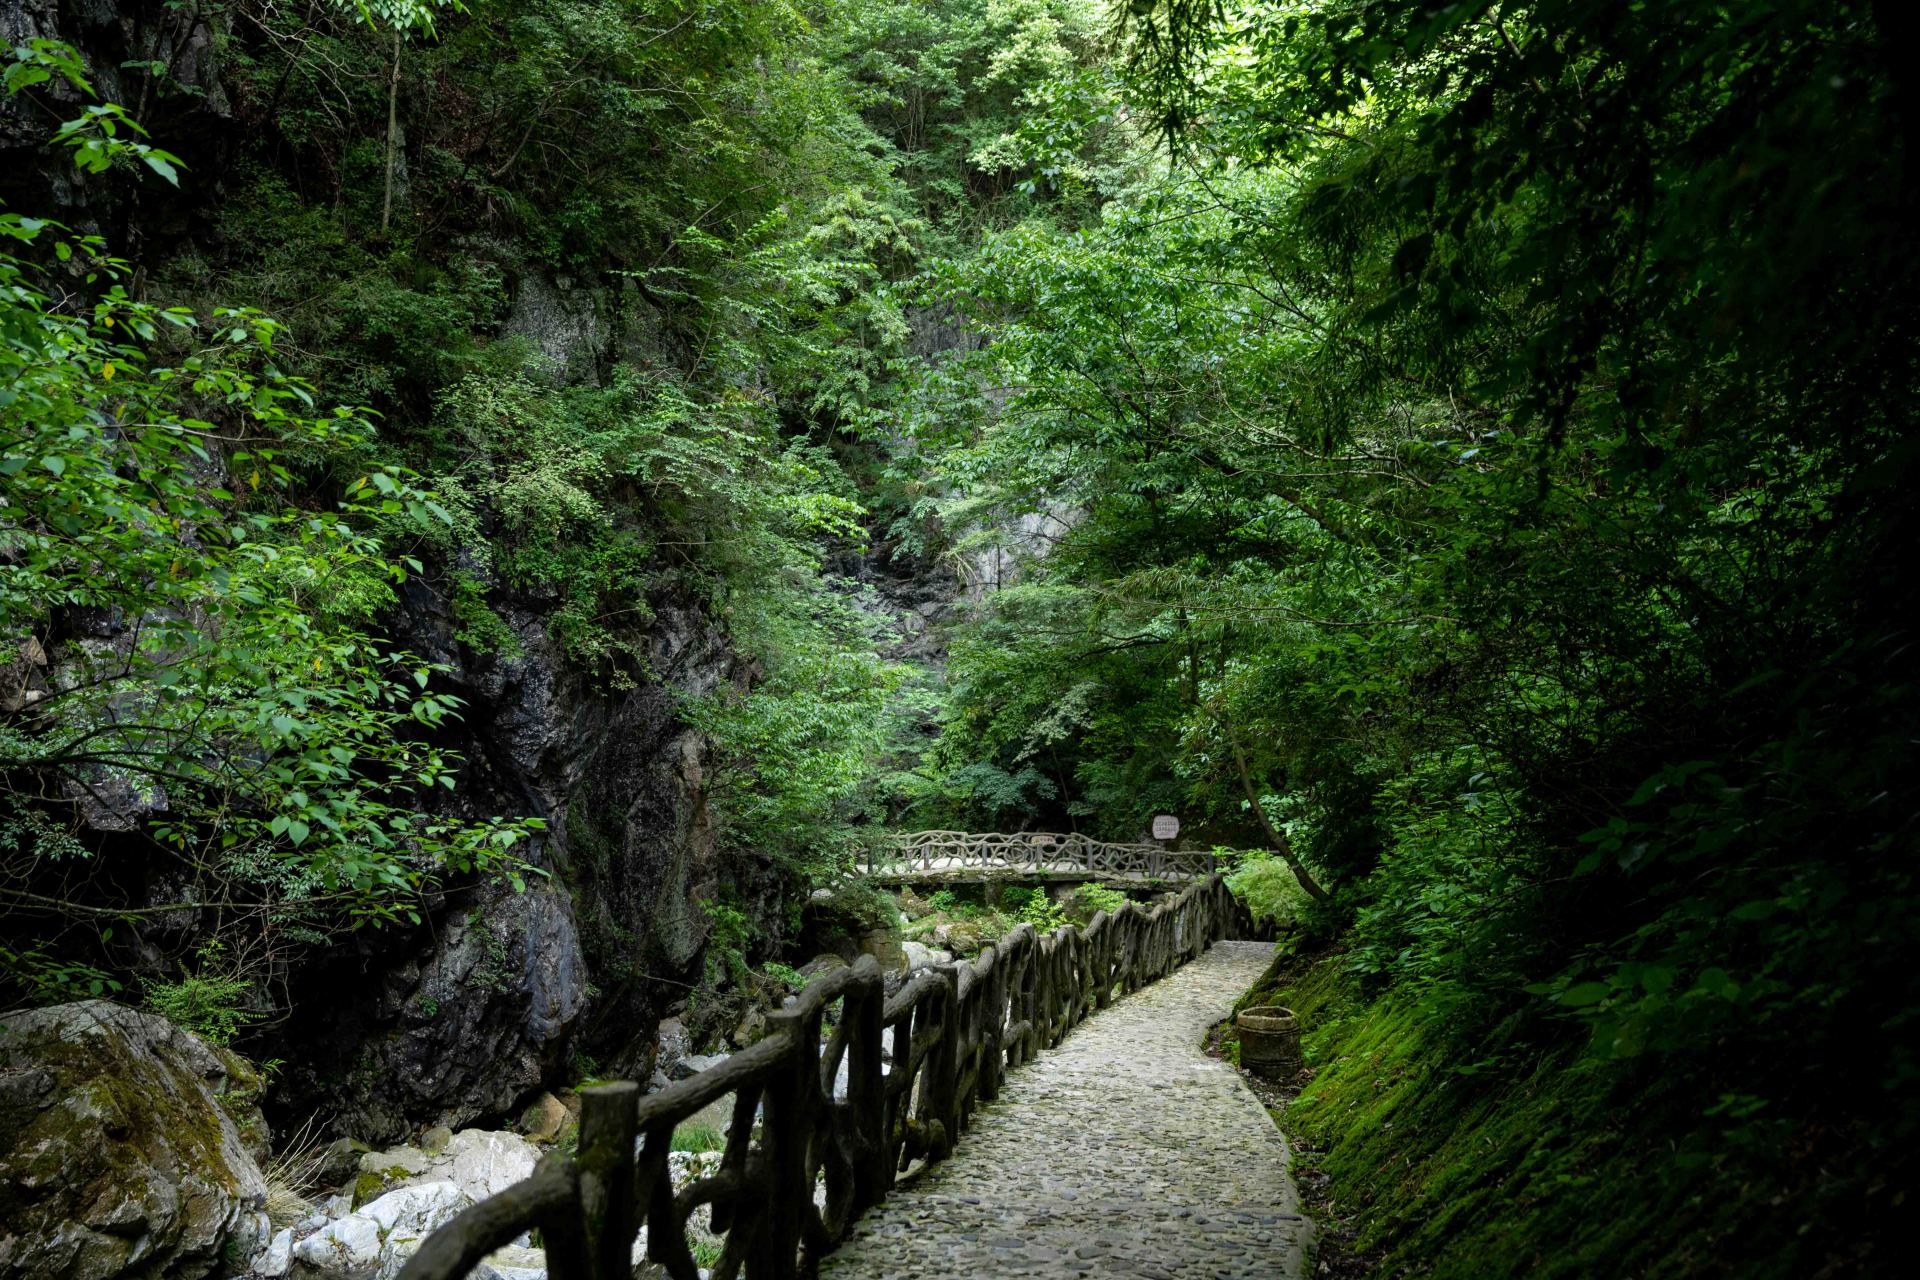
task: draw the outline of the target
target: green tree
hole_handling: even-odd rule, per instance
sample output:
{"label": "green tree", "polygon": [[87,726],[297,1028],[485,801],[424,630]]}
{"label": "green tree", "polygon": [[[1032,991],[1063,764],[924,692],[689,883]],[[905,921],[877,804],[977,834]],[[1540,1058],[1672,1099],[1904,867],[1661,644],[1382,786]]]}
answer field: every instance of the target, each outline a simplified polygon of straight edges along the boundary
{"label": "green tree", "polygon": [[[370,422],[352,410],[315,411],[312,389],[275,368],[275,322],[250,309],[221,308],[206,319],[131,296],[122,265],[94,238],[72,236],[53,224],[4,211],[0,231],[23,248],[0,257],[0,477],[4,477],[0,623],[9,656],[0,763],[6,782],[7,912],[63,924],[117,914],[64,891],[79,862],[100,862],[70,834],[83,817],[98,829],[148,831],[161,859],[186,867],[197,897],[273,927],[330,928],[418,916],[421,894],[451,875],[520,873],[513,849],[539,821],[435,818],[421,795],[453,787],[456,760],[431,743],[430,732],[457,712],[457,700],[432,691],[433,667],[379,640],[371,624],[408,568],[383,550],[385,537],[443,521],[446,513],[400,469],[369,462]],[[59,135],[87,165],[155,156],[114,131],[115,113],[87,113],[91,126]],[[9,88],[54,71],[85,87],[69,51],[42,45],[16,51]]]}
{"label": "green tree", "polygon": [[[1123,829],[1175,787],[1205,834],[1236,843],[1270,825],[1333,895],[1303,923],[1338,935],[1365,993],[1417,1001],[1424,1024],[1498,1075],[1577,1042],[1593,1075],[1648,1117],[1629,1129],[1662,1205],[1720,1206],[1751,1185],[1815,1202],[1833,1225],[1887,1213],[1920,1112],[1909,1051],[1886,1036],[1920,1005],[1912,974],[1911,749],[1916,710],[1910,645],[1914,372],[1911,103],[1884,5],[1440,5],[1394,2],[1133,8],[1136,104],[1167,127],[1174,175],[1115,195],[1099,223],[1070,234],[1038,223],[993,237],[934,282],[988,342],[927,379],[920,435],[953,537],[999,541],[1021,552],[1021,583],[986,599],[970,639],[957,643],[947,768],[1010,767],[1039,741],[1061,760],[1062,802]],[[1730,1210],[1698,1210],[1684,1229],[1731,1244],[1719,1266],[1783,1271],[1857,1256],[1842,1226],[1803,1242]],[[1778,1153],[1814,1149],[1859,1176],[1825,1184]],[[1045,541],[1018,532],[1047,516],[1059,522]]]}

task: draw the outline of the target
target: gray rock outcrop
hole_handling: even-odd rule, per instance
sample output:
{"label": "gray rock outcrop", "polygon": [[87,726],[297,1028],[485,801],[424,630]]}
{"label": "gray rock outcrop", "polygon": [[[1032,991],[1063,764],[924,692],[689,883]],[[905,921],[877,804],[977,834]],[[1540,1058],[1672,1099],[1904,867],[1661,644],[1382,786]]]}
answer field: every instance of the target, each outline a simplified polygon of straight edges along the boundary
{"label": "gray rock outcrop", "polygon": [[244,1257],[267,1240],[266,1185],[252,1149],[265,1135],[254,1101],[262,1082],[243,1061],[156,1016],[99,999],[6,1014],[0,1024],[0,1278],[60,1276],[72,1280],[102,1280],[125,1275],[151,1280],[199,1280],[231,1256]]}
{"label": "gray rock outcrop", "polygon": [[[451,604],[428,579],[416,578],[405,588],[397,629],[411,650],[449,667],[448,686],[468,702],[455,746],[465,757],[459,802],[472,812],[523,812],[543,816],[549,829],[529,855],[550,877],[530,877],[525,893],[494,885],[457,894],[418,932],[389,931],[319,957],[295,978],[294,1002],[309,1014],[288,1024],[262,1052],[288,1061],[276,1094],[291,1115],[325,1112],[343,1130],[382,1145],[402,1140],[422,1125],[469,1126],[511,1119],[534,1095],[560,1081],[571,1053],[591,1053],[604,1074],[648,1078],[656,1047],[651,1028],[696,975],[710,924],[699,903],[754,869],[722,868],[704,795],[705,739],[677,716],[678,699],[739,678],[738,661],[701,612],[662,601],[656,607],[647,653],[654,680],[611,694],[570,663],[545,631],[539,601],[503,596],[494,606],[520,643],[517,654],[478,654],[459,641]],[[637,980],[637,974],[661,975],[669,985]]]}

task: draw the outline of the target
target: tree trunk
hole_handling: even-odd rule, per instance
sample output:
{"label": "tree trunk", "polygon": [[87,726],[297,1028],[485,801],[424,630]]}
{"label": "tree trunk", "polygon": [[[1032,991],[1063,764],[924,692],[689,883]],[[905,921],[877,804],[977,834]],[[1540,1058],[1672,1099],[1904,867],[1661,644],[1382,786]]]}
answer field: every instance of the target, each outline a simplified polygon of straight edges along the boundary
{"label": "tree trunk", "polygon": [[1274,850],[1287,864],[1304,890],[1315,900],[1325,900],[1327,895],[1292,849],[1289,841],[1273,827],[1253,786],[1243,752],[1229,729],[1228,736],[1245,796],[1266,834]]}
{"label": "tree trunk", "polygon": [[383,237],[389,230],[392,208],[398,134],[397,123],[397,96],[400,79],[402,39],[397,27],[392,38],[394,43],[392,71],[390,80],[384,196],[381,227]]}

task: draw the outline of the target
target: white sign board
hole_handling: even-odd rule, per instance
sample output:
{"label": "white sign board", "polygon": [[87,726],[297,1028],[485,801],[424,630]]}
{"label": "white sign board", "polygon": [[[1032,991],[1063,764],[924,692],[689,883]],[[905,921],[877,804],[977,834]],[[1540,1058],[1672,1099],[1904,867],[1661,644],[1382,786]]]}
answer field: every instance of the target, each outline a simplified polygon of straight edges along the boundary
{"label": "white sign board", "polygon": [[1170,840],[1177,837],[1180,829],[1180,824],[1178,818],[1170,815],[1159,815],[1154,818],[1152,824],[1152,836],[1157,840]]}

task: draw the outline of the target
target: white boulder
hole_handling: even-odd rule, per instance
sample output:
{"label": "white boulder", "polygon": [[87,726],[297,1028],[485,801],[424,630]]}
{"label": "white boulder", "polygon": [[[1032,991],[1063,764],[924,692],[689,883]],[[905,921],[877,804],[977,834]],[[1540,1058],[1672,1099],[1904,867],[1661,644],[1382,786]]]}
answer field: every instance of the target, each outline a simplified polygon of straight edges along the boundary
{"label": "white boulder", "polygon": [[532,1175],[540,1151],[526,1139],[512,1132],[469,1129],[451,1135],[440,1149],[432,1154],[410,1147],[363,1156],[355,1196],[361,1207],[395,1190],[449,1181],[474,1201],[484,1199]]}
{"label": "white boulder", "polygon": [[901,945],[905,954],[909,971],[914,971],[953,961],[953,954],[949,951],[930,948],[920,942],[908,940]]}
{"label": "white boulder", "polygon": [[317,1280],[361,1280],[375,1275],[380,1260],[381,1238],[378,1224],[364,1213],[355,1213],[331,1222],[293,1247],[291,1251],[291,1270],[295,1276]]}
{"label": "white boulder", "polygon": [[472,1198],[449,1180],[397,1188],[349,1215],[332,1222],[292,1247],[292,1275],[295,1280],[391,1280],[430,1234],[473,1203]]}
{"label": "white boulder", "polygon": [[514,1133],[470,1129],[455,1133],[428,1171],[428,1177],[438,1176],[450,1181],[473,1200],[484,1199],[530,1177],[539,1158],[539,1151],[529,1140]]}
{"label": "white boulder", "polygon": [[254,1274],[274,1280],[274,1278],[285,1276],[291,1267],[293,1243],[293,1227],[282,1230],[275,1235],[260,1258],[256,1260],[252,1269]]}

